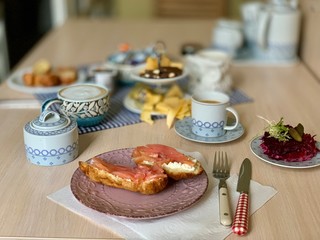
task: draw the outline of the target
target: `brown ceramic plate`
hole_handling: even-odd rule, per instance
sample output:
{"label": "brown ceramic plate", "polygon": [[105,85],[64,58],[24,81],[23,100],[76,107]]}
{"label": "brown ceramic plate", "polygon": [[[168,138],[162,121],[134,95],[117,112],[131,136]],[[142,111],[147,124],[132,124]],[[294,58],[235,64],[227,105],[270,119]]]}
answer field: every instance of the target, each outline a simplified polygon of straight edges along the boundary
{"label": "brown ceramic plate", "polygon": [[[152,195],[145,195],[121,189],[106,186],[92,181],[78,168],[74,173],[71,180],[71,190],[75,197],[82,203],[88,207],[109,215],[127,218],[140,219],[146,219],[164,217],[179,212],[188,208],[198,201],[204,194],[208,186],[208,178],[205,171],[200,175],[193,178],[176,181],[170,180],[166,188],[159,193]],[[109,163],[130,166],[136,165],[131,159],[131,154],[134,148],[126,148],[103,153],[98,156]]]}

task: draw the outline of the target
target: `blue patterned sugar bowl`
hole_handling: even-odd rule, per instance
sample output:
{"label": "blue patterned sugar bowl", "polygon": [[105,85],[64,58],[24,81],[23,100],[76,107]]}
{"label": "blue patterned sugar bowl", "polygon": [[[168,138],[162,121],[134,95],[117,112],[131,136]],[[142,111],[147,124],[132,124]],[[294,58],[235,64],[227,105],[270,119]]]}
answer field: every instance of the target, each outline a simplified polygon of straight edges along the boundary
{"label": "blue patterned sugar bowl", "polygon": [[76,121],[64,115],[59,115],[57,112],[46,110],[41,113],[39,117],[27,123],[24,127],[24,140],[27,159],[34,164],[44,166],[52,166],[65,164],[74,160],[78,155],[78,130]]}

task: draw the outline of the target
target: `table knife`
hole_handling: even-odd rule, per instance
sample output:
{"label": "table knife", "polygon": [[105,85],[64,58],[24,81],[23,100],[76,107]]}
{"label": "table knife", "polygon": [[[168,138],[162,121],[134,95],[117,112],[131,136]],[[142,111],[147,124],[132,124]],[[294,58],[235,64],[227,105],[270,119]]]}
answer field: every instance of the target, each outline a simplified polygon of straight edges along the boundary
{"label": "table knife", "polygon": [[251,164],[251,162],[247,157],[242,163],[239,173],[239,177],[237,187],[237,191],[241,193],[240,194],[238,202],[236,209],[234,220],[232,227],[232,231],[236,234],[240,235],[244,235],[246,234],[248,230],[249,216],[249,191],[251,176],[252,169]]}

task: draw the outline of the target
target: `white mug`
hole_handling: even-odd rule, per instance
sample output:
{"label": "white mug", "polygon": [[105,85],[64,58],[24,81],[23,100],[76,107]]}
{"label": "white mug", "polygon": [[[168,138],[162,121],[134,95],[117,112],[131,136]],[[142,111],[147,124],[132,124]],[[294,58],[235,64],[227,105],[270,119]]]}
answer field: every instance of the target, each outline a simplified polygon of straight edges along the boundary
{"label": "white mug", "polygon": [[[226,130],[234,130],[238,126],[239,122],[239,118],[238,114],[236,110],[229,106],[230,99],[229,96],[221,92],[213,91],[204,91],[195,93],[192,97],[191,118],[192,116],[192,132],[197,135],[203,137],[218,137],[223,136],[226,132]],[[235,123],[231,126],[227,125],[227,114],[228,112],[232,113],[235,118]]]}

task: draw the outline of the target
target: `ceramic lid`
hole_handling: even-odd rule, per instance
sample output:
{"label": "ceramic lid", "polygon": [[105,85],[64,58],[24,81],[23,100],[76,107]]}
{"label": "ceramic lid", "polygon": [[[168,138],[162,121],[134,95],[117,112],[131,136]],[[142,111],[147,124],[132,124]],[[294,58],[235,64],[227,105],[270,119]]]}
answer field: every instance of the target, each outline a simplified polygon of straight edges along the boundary
{"label": "ceramic lid", "polygon": [[76,121],[72,120],[66,116],[64,115],[60,115],[56,112],[48,110],[45,110],[37,118],[26,124],[25,129],[25,131],[31,134],[36,135],[55,135],[64,133],[69,132],[77,126]]}

